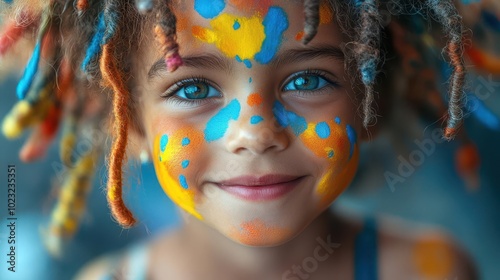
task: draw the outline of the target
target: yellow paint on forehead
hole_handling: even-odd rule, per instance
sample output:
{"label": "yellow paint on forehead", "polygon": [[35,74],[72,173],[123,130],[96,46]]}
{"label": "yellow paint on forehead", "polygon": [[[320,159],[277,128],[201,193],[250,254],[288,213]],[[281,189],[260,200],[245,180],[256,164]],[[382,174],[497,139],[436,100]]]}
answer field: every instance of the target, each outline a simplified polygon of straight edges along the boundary
{"label": "yellow paint on forehead", "polygon": [[[203,133],[194,129],[188,128],[181,129],[167,136],[169,139],[163,152],[161,151],[160,142],[162,135],[157,135],[154,140],[153,153],[155,155],[153,160],[158,180],[163,189],[173,202],[183,209],[202,221],[203,217],[196,209],[195,197],[196,199],[196,187],[192,185],[186,189],[182,187],[179,180],[179,176],[188,172],[187,168],[182,168],[182,161],[187,160],[191,161],[190,165],[195,164],[196,156],[195,151],[199,151],[199,149],[203,143]],[[186,144],[186,138],[189,139],[189,144]],[[191,181],[187,181],[188,186],[190,186]],[[184,177],[190,178],[188,175]]]}
{"label": "yellow paint on forehead", "polygon": [[227,14],[222,14],[210,21],[211,29],[205,28],[198,26],[194,26],[192,29],[193,36],[204,42],[214,44],[223,53],[227,56],[233,58],[237,56],[242,60],[251,59],[260,51],[265,37],[264,27],[262,23],[262,18],[258,16],[248,17],[240,17]]}

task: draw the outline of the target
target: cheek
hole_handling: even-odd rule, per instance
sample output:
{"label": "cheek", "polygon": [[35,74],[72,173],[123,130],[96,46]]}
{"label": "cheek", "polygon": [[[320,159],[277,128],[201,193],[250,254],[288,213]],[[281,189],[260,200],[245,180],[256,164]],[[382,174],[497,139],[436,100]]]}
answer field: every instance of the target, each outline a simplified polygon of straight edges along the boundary
{"label": "cheek", "polygon": [[203,133],[195,129],[189,128],[183,128],[170,133],[159,134],[155,136],[153,147],[153,160],[157,176],[161,186],[168,196],[178,205],[189,213],[202,220],[202,217],[195,208],[196,185],[195,178],[197,162],[196,163],[197,153],[205,147],[204,142]]}
{"label": "cheek", "polygon": [[316,123],[309,123],[304,133],[300,135],[300,139],[306,147],[318,157],[327,161],[326,170],[319,181],[316,191],[320,199],[320,208],[327,207],[349,184],[352,180],[356,172],[358,164],[358,149],[356,131],[348,124],[342,123],[341,118],[337,117],[333,120]]}

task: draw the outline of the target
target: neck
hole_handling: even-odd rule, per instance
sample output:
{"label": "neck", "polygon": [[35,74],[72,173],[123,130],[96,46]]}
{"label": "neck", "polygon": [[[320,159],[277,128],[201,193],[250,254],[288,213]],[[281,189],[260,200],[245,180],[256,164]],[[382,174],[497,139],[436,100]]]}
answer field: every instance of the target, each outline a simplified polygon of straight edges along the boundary
{"label": "neck", "polygon": [[[256,247],[241,245],[222,235],[199,220],[188,218],[184,228],[184,236],[190,241],[186,241],[197,255],[202,258],[203,262],[211,261],[210,267],[224,267],[224,273],[229,273],[228,268],[232,269],[234,274],[238,275],[239,279],[245,279],[240,275],[251,275],[251,279],[287,279],[285,275],[289,270],[291,275],[300,275],[308,272],[303,270],[299,271],[300,265],[310,259],[310,266],[314,267],[314,263],[321,264],[335,261],[335,252],[340,245],[340,241],[344,239],[342,235],[342,226],[339,220],[333,217],[331,211],[325,211],[319,216],[305,229],[293,239],[281,245],[270,247]],[[321,267],[332,267],[326,264]],[[316,270],[323,269],[319,266]]]}

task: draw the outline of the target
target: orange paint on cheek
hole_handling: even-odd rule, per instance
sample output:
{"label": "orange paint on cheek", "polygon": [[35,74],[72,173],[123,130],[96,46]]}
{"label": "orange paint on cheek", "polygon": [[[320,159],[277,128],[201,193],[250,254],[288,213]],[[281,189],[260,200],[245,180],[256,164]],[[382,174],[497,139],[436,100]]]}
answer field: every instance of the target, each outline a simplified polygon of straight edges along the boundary
{"label": "orange paint on cheek", "polygon": [[239,229],[234,229],[229,233],[230,237],[237,240],[243,244],[248,245],[254,246],[261,245],[259,246],[266,245],[275,244],[281,242],[291,234],[291,231],[287,229],[275,226],[270,226],[265,224],[261,219],[255,219],[250,221],[242,223],[241,224]]}
{"label": "orange paint on cheek", "polygon": [[333,120],[317,123],[307,123],[307,129],[299,136],[306,147],[318,157],[328,160],[329,167],[327,173],[323,175],[319,182],[316,190],[320,199],[319,208],[324,209],[350,184],[357,170],[358,162],[358,150],[355,133],[351,126],[341,123],[339,118],[335,121]]}
{"label": "orange paint on cheek", "polygon": [[450,246],[441,239],[431,237],[417,242],[414,247],[413,254],[413,262],[418,272],[427,279],[429,278],[436,279],[445,279],[450,273],[455,262],[455,258]]}
{"label": "orange paint on cheek", "polygon": [[194,174],[192,170],[197,158],[200,150],[204,144],[204,140],[203,133],[191,128],[182,128],[170,134],[160,134],[155,138],[153,150],[153,160],[157,176],[161,186],[167,195],[179,206],[186,211],[199,219],[203,219],[196,209],[196,201],[197,187],[194,182],[190,181]]}
{"label": "orange paint on cheek", "polygon": [[260,105],[263,101],[263,99],[261,95],[257,93],[253,93],[249,95],[247,99],[247,104],[250,106],[256,106]]}

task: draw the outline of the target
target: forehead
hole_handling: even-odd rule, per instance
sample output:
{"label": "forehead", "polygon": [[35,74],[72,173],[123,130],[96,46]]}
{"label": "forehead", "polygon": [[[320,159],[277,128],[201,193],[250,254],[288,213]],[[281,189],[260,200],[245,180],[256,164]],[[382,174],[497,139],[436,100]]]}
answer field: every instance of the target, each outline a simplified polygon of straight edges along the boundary
{"label": "forehead", "polygon": [[[201,42],[215,44],[219,41],[227,48],[246,48],[249,53],[258,46],[266,47],[266,43],[273,41],[277,44],[286,42],[289,38],[293,41],[300,42],[305,19],[303,1],[287,0],[193,0],[189,1],[177,1],[173,6],[177,19],[178,41],[196,45]],[[333,32],[332,24],[334,15],[327,1],[321,1],[320,10],[320,30],[326,28]]]}

